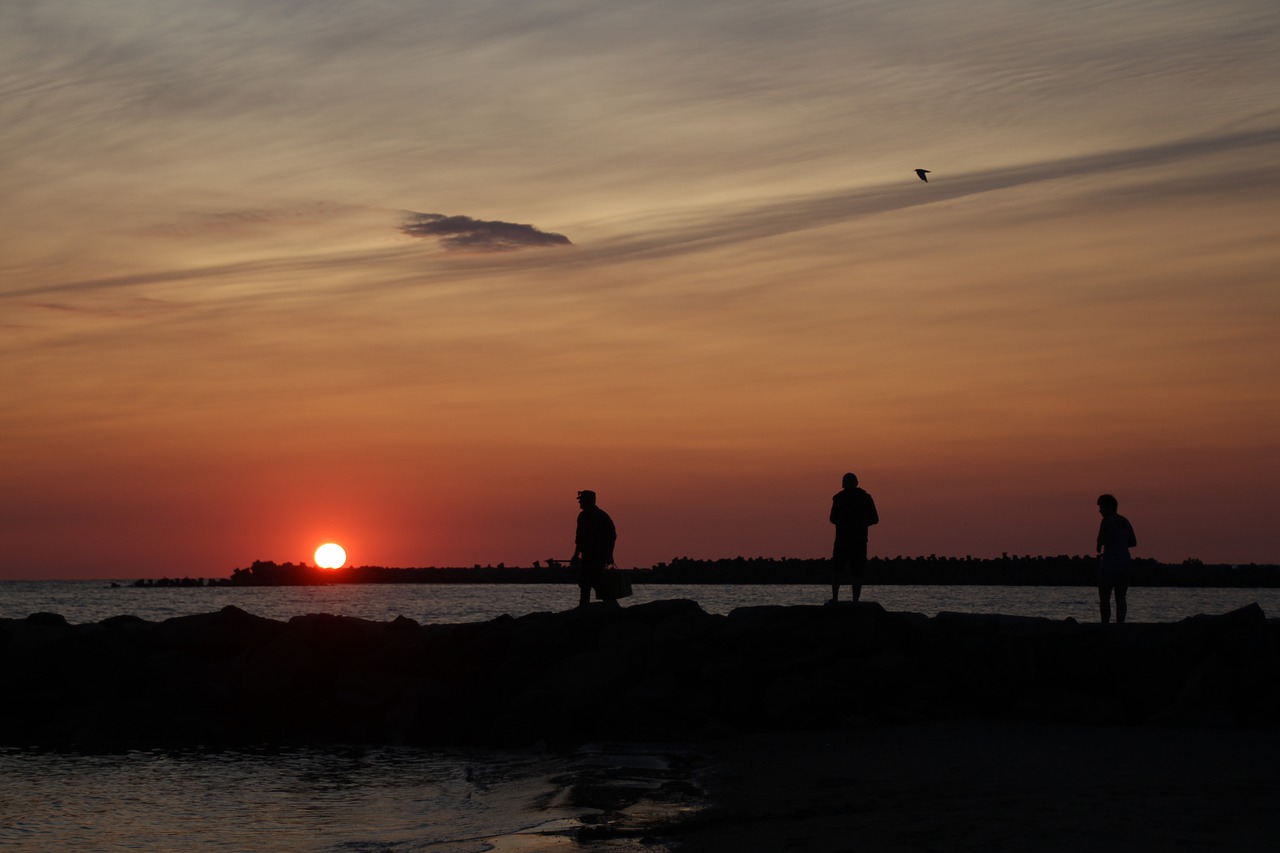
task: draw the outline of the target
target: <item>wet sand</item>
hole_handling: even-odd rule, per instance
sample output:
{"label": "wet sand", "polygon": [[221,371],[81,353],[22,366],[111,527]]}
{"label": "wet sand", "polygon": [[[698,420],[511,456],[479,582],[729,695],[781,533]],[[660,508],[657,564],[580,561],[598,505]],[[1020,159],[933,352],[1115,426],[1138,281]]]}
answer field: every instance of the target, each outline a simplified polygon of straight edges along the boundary
{"label": "wet sand", "polygon": [[821,733],[748,736],[723,742],[711,748],[714,764],[703,780],[712,805],[663,839],[676,841],[680,853],[801,850],[810,851],[1272,851],[1280,849],[1280,732],[970,723],[932,724]]}
{"label": "wet sand", "polygon": [[574,751],[572,768],[550,776],[528,791],[523,813],[529,825],[523,830],[483,839],[493,853],[568,853],[587,850],[597,853],[663,853],[672,849],[676,842],[662,836],[707,803],[698,779],[708,765],[708,751],[700,746],[664,743],[625,744],[612,742],[587,744]]}

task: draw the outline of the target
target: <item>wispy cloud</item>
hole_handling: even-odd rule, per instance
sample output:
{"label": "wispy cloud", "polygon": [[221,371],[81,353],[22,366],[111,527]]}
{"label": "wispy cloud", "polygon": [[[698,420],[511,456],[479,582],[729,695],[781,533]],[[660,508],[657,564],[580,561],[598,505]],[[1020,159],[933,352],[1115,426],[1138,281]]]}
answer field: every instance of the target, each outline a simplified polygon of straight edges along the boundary
{"label": "wispy cloud", "polygon": [[313,224],[320,221],[364,211],[360,206],[339,204],[331,202],[313,202],[266,208],[249,208],[210,212],[195,212],[182,215],[171,221],[142,229],[142,233],[152,236],[171,237],[188,237],[211,233],[229,231],[240,231],[280,224]]}
{"label": "wispy cloud", "polygon": [[[1195,161],[1199,158],[1266,151],[1263,163],[1275,162],[1270,150],[1280,145],[1280,126],[1263,129],[1211,135],[1071,157],[1048,159],[997,169],[951,174],[942,163],[931,183],[922,185],[905,165],[897,180],[877,185],[734,205],[717,205],[672,209],[646,228],[630,229],[570,254],[534,252],[511,254],[515,249],[574,245],[567,237],[522,224],[402,210],[401,232],[417,239],[438,239],[458,262],[440,265],[450,279],[487,271],[592,266],[682,256],[911,208],[1058,180],[1139,173],[1145,169]],[[52,294],[117,290],[141,286],[218,279],[232,281],[244,278],[387,266],[379,288],[422,287],[427,274],[415,252],[386,246],[311,253],[275,253],[241,261],[36,284],[0,292],[0,299],[48,299]],[[1160,204],[1191,193],[1238,191],[1249,187],[1249,172],[1217,167],[1178,180],[1118,182],[1107,191]],[[257,221],[258,214],[250,212],[205,218],[208,223]],[[403,274],[409,257],[415,258],[412,275]],[[337,209],[337,205],[316,205],[315,210]],[[370,288],[370,282],[362,276],[360,288]]]}
{"label": "wispy cloud", "polygon": [[[927,185],[920,183],[905,165],[899,180],[890,183],[784,199],[772,199],[729,211],[720,206],[691,211],[655,230],[627,234],[595,248],[582,259],[590,262],[667,257],[801,231],[893,211],[1058,180],[1115,175],[1214,156],[1280,147],[1280,126],[1261,129],[1213,135],[1022,164],[1009,167],[949,175],[944,171]],[[1219,170],[1190,182],[1180,181],[1170,185],[1151,184],[1128,186],[1129,193],[1145,195],[1154,202],[1198,190],[1218,180],[1220,192],[1237,188],[1240,176],[1234,172],[1223,176]]]}
{"label": "wispy cloud", "polygon": [[572,242],[563,235],[543,231],[531,225],[492,220],[479,220],[463,215],[448,215],[407,211],[401,231],[407,235],[418,238],[438,238],[446,250],[473,252],[501,252],[533,247],[570,246]]}

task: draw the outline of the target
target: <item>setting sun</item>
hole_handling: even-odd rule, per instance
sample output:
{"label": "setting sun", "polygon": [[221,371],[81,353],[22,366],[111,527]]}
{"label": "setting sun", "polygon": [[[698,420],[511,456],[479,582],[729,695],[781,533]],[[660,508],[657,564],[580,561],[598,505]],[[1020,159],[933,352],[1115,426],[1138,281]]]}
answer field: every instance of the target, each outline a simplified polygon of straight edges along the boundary
{"label": "setting sun", "polygon": [[326,543],[316,549],[314,557],[317,566],[326,569],[339,569],[346,563],[346,551],[340,546],[333,543]]}

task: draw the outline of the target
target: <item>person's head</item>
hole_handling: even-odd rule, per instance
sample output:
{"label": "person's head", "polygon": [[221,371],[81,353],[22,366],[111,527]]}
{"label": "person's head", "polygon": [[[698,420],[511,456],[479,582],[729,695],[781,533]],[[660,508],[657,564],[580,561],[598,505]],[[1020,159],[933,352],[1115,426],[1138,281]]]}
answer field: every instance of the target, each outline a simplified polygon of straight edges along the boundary
{"label": "person's head", "polygon": [[577,494],[577,499],[581,507],[584,508],[595,506],[596,502],[596,493],[592,490],[580,490]]}
{"label": "person's head", "polygon": [[853,473],[844,473],[842,480],[842,487],[846,489],[856,488],[859,482],[858,477]]}
{"label": "person's head", "polygon": [[1100,513],[1106,515],[1118,512],[1118,501],[1112,494],[1103,494],[1097,499],[1097,503]]}

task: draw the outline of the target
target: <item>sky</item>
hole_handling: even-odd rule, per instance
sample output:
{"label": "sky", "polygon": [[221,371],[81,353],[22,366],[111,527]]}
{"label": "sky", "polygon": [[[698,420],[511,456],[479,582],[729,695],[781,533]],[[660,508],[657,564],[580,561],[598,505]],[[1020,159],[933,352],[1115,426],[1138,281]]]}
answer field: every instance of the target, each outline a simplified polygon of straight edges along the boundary
{"label": "sky", "polygon": [[464,0],[3,0],[0,20],[0,579],[221,577],[256,560],[309,561],[317,544],[340,542],[355,566],[523,565],[572,554],[577,489],[594,489],[619,528],[618,565],[645,566],[676,557],[829,556],[829,500],[852,470],[880,507],[872,556],[1092,553],[1100,492],[1113,492],[1138,533],[1137,555],[1173,562],[1280,562],[1280,88],[1280,7],[1271,0],[1089,2],[902,0]]}

